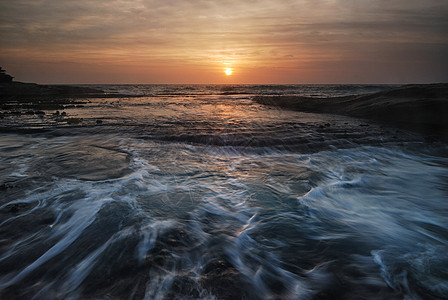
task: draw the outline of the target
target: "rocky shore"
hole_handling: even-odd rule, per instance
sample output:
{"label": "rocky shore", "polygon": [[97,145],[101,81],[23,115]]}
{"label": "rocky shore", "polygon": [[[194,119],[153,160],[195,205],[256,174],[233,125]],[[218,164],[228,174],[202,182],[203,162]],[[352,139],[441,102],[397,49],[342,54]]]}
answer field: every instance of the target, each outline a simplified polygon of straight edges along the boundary
{"label": "rocky shore", "polygon": [[77,106],[85,104],[88,98],[97,97],[101,97],[104,93],[98,90],[83,87],[55,85],[40,85],[32,83],[10,82],[12,83],[0,83],[0,105],[1,117],[5,114],[21,114],[25,113],[30,114],[43,114],[42,110],[55,110],[62,109],[68,106]]}
{"label": "rocky shore", "polygon": [[128,95],[124,95],[113,93],[105,93],[104,91],[85,86],[67,85],[43,85],[34,83],[12,82],[0,83],[0,111],[3,111],[3,114],[8,114],[25,110],[30,111],[53,110],[63,109],[69,107],[78,107],[87,103],[93,98],[104,98],[131,97]]}
{"label": "rocky shore", "polygon": [[[253,96],[253,101],[261,104],[284,109],[290,109],[305,112],[333,114],[367,119],[408,130],[420,132],[427,136],[436,137],[437,139],[448,140],[448,84],[442,83],[438,84],[414,85],[406,85],[377,93],[330,98],[321,98],[294,96]],[[9,82],[0,84],[0,116],[15,114],[38,114],[45,110],[60,110],[72,107],[81,107],[93,98],[105,98],[132,97],[128,95],[109,94],[97,89],[89,87],[66,85],[42,85],[31,83]]]}
{"label": "rocky shore", "polygon": [[95,97],[104,95],[103,91],[87,87],[74,86],[68,85],[41,85],[33,83],[11,82],[6,83],[0,83],[0,101],[7,99],[15,98],[25,96],[29,97],[31,96],[35,97],[48,96],[57,96],[61,97],[65,96],[78,97]]}
{"label": "rocky shore", "polygon": [[260,104],[306,112],[335,114],[368,119],[378,121],[410,130],[422,132],[427,135],[434,135],[445,139],[448,132],[448,84],[442,83],[440,84],[414,85],[406,85],[385,91],[372,94],[332,98],[315,98],[295,96],[259,96],[253,97],[253,100]]}

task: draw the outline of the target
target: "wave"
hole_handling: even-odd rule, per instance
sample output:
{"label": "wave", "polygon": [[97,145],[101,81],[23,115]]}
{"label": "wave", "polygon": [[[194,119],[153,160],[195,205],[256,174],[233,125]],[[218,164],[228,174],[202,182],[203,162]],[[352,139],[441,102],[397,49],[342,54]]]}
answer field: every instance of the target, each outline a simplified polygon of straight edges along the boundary
{"label": "wave", "polygon": [[[0,296],[7,298],[97,298],[106,294],[119,298],[168,298],[187,297],[199,299],[244,297],[252,299],[357,297],[378,298],[443,296],[447,289],[444,278],[446,238],[446,170],[447,160],[436,149],[404,151],[402,147],[360,147],[319,152],[308,154],[267,149],[264,153],[242,152],[221,147],[168,143],[113,136],[68,137],[11,136],[1,145],[8,168],[0,170],[9,181],[0,206],[2,236],[0,262]],[[82,163],[88,157],[89,149],[105,149],[104,155],[95,156],[96,165],[107,164],[114,152],[126,170],[85,178],[83,174],[92,165]],[[72,169],[71,175],[54,173],[54,168]],[[58,155],[58,151],[74,155]]]}

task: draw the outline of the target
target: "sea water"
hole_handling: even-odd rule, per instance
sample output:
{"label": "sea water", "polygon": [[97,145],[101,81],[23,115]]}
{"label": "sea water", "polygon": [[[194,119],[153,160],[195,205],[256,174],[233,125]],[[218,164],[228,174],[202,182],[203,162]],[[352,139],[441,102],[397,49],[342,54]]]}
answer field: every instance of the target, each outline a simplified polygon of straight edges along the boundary
{"label": "sea water", "polygon": [[252,102],[252,95],[297,95],[331,97],[385,90],[388,86],[233,86],[161,85],[105,85],[96,87],[118,97],[90,99],[83,105],[65,107],[66,117],[49,110],[44,116],[8,116],[1,120],[0,149],[0,297],[7,299],[337,299],[345,298],[386,299],[443,299],[448,293],[448,150],[446,145],[427,141],[422,136],[365,120],[333,115],[303,113],[269,107]]}

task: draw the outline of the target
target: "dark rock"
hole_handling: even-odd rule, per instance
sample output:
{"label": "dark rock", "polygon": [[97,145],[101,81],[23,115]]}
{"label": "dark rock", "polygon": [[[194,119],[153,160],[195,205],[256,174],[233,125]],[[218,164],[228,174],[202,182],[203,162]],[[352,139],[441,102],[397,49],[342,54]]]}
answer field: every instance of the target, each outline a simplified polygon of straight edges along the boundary
{"label": "dark rock", "polygon": [[186,276],[177,276],[172,283],[171,290],[165,299],[199,299],[201,295],[200,289],[196,282]]}
{"label": "dark rock", "polygon": [[78,86],[50,85],[40,85],[32,83],[14,82],[9,82],[5,83],[0,81],[0,96],[17,97],[24,97],[22,96],[33,97],[52,96],[62,98],[73,97],[73,96],[86,98],[91,97],[100,97],[105,95],[103,91],[87,87]]}
{"label": "dark rock", "polygon": [[10,76],[12,75],[6,74],[6,71],[0,67],[0,82],[4,83],[8,83],[12,82],[12,81],[14,77]]}
{"label": "dark rock", "polygon": [[25,210],[29,209],[34,205],[30,203],[16,203],[14,204],[9,205],[5,208],[9,209],[9,212],[14,213],[16,213],[20,211],[21,210]]}
{"label": "dark rock", "polygon": [[80,118],[70,118],[66,119],[67,123],[70,124],[78,124],[82,122],[82,119]]}
{"label": "dark rock", "polygon": [[0,186],[0,190],[3,191],[5,191],[11,187],[7,184],[1,184]]}
{"label": "dark rock", "polygon": [[373,120],[409,130],[420,132],[424,134],[436,135],[443,139],[447,139],[448,121],[448,84],[442,83],[440,84],[414,85],[407,85],[389,90],[371,94],[329,98],[316,98],[297,96],[256,96],[251,98],[256,102],[261,104],[306,112],[336,114]]}
{"label": "dark rock", "polygon": [[248,297],[244,289],[244,282],[240,274],[233,265],[224,259],[215,259],[208,263],[205,267],[200,283],[220,299],[244,299]]}

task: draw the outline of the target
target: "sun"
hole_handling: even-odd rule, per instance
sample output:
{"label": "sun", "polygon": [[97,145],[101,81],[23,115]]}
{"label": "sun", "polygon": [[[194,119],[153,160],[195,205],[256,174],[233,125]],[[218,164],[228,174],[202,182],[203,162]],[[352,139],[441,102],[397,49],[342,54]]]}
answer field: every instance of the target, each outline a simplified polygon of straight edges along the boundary
{"label": "sun", "polygon": [[233,70],[230,68],[226,68],[225,70],[225,74],[228,76],[232,75]]}

